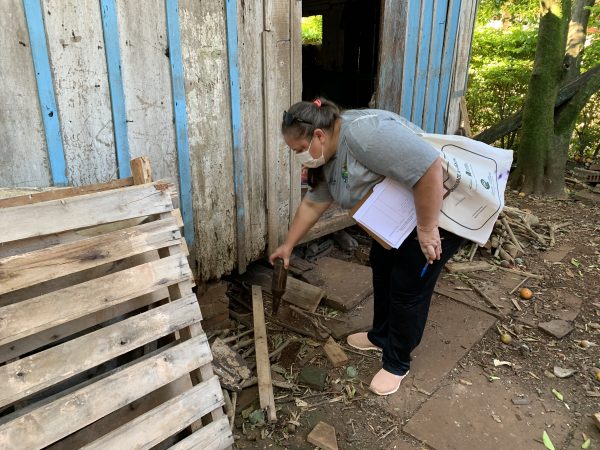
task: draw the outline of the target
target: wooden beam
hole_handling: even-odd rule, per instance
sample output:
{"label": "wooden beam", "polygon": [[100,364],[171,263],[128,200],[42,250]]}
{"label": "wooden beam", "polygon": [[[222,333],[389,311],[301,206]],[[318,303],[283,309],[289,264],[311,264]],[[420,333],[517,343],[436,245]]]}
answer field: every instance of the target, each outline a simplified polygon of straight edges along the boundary
{"label": "wooden beam", "polygon": [[133,179],[133,183],[136,185],[150,183],[152,182],[152,171],[150,161],[148,156],[141,156],[130,161],[131,172]]}
{"label": "wooden beam", "polygon": [[300,243],[305,243],[318,238],[350,226],[356,225],[356,221],[349,215],[347,210],[343,210],[338,207],[338,209],[332,209],[330,213],[326,213],[301,240]]}
{"label": "wooden beam", "polygon": [[276,422],[277,418],[276,413],[271,375],[271,371],[268,348],[262,293],[261,287],[253,284],[252,289],[254,331],[256,358],[258,382],[260,404],[261,408],[266,409],[269,422]]}

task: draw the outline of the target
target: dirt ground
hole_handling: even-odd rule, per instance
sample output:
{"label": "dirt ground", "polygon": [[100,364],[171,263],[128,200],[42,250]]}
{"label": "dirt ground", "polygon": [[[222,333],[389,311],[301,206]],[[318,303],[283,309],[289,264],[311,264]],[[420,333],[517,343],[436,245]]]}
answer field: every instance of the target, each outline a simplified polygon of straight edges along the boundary
{"label": "dirt ground", "polygon": [[[581,449],[589,437],[589,448],[600,448],[600,434],[590,415],[600,412],[600,382],[596,378],[594,370],[600,366],[600,206],[575,200],[546,200],[532,196],[520,197],[514,192],[507,192],[507,205],[532,212],[544,223],[564,224],[557,233],[555,247],[547,249],[530,241],[526,243],[526,253],[516,270],[543,275],[542,279],[529,278],[524,285],[534,292],[530,300],[519,299],[518,292],[509,293],[524,278],[507,271],[497,270],[456,274],[444,273],[438,284],[454,291],[480,307],[476,309],[435,294],[425,339],[417,351],[411,372],[398,392],[386,398],[377,397],[366,389],[370,379],[380,367],[379,353],[353,353],[342,338],[339,342],[351,360],[345,366],[333,368],[315,341],[301,337],[286,348],[273,367],[283,380],[296,384],[303,365],[319,367],[327,372],[326,388],[321,391],[300,386],[297,390],[275,389],[278,422],[252,424],[247,414],[257,408],[257,387],[247,389],[239,394],[234,433],[238,449],[314,449],[314,445],[307,442],[307,435],[320,420],[335,427],[339,449],[470,449],[481,448],[544,449],[544,431],[557,449]],[[348,230],[360,245],[351,255],[334,246],[326,256],[368,265],[368,240],[358,227]],[[573,331],[560,340],[538,329],[537,323],[563,318],[574,326]],[[466,277],[502,306],[500,312],[508,318],[501,321],[486,313],[487,304],[465,284]],[[294,334],[270,328],[268,332],[270,350]],[[474,259],[494,263],[493,258],[480,248]],[[555,366],[573,373],[566,378],[555,376]],[[337,314],[332,309],[319,307],[318,313],[328,316]],[[467,261],[468,245],[454,260]],[[500,340],[500,333],[511,335],[511,342],[507,345]],[[368,300],[353,313],[365,314]],[[344,315],[335,319],[323,319],[323,323],[333,323]]]}

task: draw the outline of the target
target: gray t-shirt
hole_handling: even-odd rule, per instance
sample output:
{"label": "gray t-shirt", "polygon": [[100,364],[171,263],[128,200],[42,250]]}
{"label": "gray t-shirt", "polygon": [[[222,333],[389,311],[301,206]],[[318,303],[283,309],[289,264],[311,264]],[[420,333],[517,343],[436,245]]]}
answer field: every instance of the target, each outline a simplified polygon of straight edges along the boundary
{"label": "gray t-shirt", "polygon": [[315,202],[324,202],[335,201],[347,209],[351,208],[376,184],[388,176],[400,182],[411,189],[440,154],[437,150],[417,134],[423,132],[420,128],[398,115],[388,111],[372,109],[363,110],[348,110],[343,113],[338,146],[335,156],[322,167],[326,180],[307,192],[308,199]]}

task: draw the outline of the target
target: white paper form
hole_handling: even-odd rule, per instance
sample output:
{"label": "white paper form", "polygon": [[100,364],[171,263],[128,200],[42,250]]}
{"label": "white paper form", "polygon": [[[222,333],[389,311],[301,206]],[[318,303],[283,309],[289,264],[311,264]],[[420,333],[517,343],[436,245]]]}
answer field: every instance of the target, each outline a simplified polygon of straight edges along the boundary
{"label": "white paper form", "polygon": [[372,193],[356,212],[353,217],[357,222],[375,234],[392,248],[398,248],[415,227],[417,222],[416,213],[412,191],[393,179],[385,178],[382,182],[375,186]]}

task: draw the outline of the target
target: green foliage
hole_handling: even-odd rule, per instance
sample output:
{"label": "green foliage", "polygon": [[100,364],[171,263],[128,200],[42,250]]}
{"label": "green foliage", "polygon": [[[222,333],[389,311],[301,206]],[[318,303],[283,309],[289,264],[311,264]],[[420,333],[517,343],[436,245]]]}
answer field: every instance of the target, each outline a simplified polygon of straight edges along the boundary
{"label": "green foliage", "polygon": [[[469,86],[467,94],[467,101],[472,128],[475,133],[483,130],[518,111],[522,108],[534,59],[537,35],[535,30],[520,26],[510,28],[506,30],[478,25],[475,30],[471,62],[469,74]],[[514,144],[515,134],[511,134],[498,144],[506,148],[512,148]]]}
{"label": "green foliage", "polygon": [[493,21],[503,21],[506,26],[512,24],[537,24],[539,17],[539,13],[540,9],[539,0],[481,0],[478,8],[477,21],[477,25],[486,25]]}
{"label": "green foliage", "polygon": [[[520,110],[523,106],[535,55],[540,7],[539,0],[481,0],[479,4],[470,65],[468,90],[466,95],[470,121],[474,133],[480,132]],[[585,156],[600,155],[600,93],[596,93],[589,101],[578,118],[571,144],[571,153]],[[582,61],[582,73],[600,63],[600,32],[589,33]],[[600,2],[592,7],[588,28],[597,30],[600,26]],[[518,145],[518,133],[512,133],[496,144],[503,147],[516,149]]]}
{"label": "green foliage", "polygon": [[317,15],[318,16],[303,17],[301,23],[302,45],[322,45],[322,26],[323,16]]}

